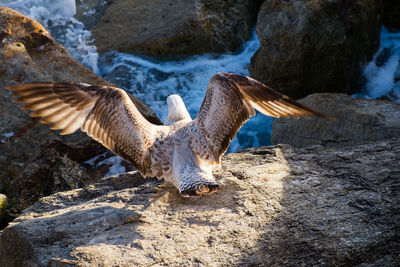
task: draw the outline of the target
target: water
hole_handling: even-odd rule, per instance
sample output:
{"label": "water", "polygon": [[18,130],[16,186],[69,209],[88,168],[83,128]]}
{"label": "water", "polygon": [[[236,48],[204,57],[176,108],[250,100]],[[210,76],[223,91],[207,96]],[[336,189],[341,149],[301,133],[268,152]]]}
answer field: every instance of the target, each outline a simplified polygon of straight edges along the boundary
{"label": "water", "polygon": [[390,32],[384,27],[382,27],[381,36],[381,42],[379,50],[375,54],[371,62],[368,63],[364,70],[363,74],[366,81],[362,93],[357,95],[358,96],[376,99],[377,98],[386,98],[400,103],[400,67],[399,63],[400,55],[400,32]]}
{"label": "water", "polygon": [[[132,93],[151,107],[158,116],[164,121],[167,115],[166,99],[169,93],[175,93],[180,95],[184,101],[192,118],[195,118],[200,107],[206,91],[208,83],[213,74],[220,72],[231,72],[245,75],[249,75],[247,68],[248,68],[251,56],[256,52],[259,47],[259,43],[255,31],[254,31],[251,37],[236,53],[216,54],[207,54],[174,61],[159,60],[135,56],[130,54],[115,52],[107,53],[101,56],[99,62],[99,67],[101,72],[105,79],[118,85]],[[269,144],[269,137],[271,133],[272,118],[258,114],[244,125],[238,134],[231,144],[230,151],[235,151],[242,148],[248,147],[252,147]]]}

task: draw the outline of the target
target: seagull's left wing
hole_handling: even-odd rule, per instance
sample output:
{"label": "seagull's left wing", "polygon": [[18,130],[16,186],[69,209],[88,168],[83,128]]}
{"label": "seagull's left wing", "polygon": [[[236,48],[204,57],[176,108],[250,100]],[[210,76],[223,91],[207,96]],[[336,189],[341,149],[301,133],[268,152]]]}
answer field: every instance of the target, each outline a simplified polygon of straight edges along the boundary
{"label": "seagull's left wing", "polygon": [[29,84],[17,84],[6,88],[13,91],[14,95],[19,96],[12,101],[26,103],[20,108],[33,111],[30,116],[40,118],[40,122],[50,124],[50,128],[54,130],[62,130],[60,134],[70,134],[80,129],[118,155],[129,161],[144,174],[148,172],[149,164],[147,160],[148,150],[152,145],[158,130],[161,126],[155,125],[147,121],[139,112],[125,91],[119,88],[107,86],[96,86],[80,83],[33,83]]}
{"label": "seagull's left wing", "polygon": [[212,156],[216,162],[219,162],[222,155],[228,148],[230,143],[237,133],[240,128],[250,117],[255,115],[254,108],[266,115],[274,117],[287,117],[310,116],[314,115],[325,118],[331,118],[325,115],[297,102],[289,97],[280,93],[257,81],[249,77],[230,73],[218,73],[213,76],[209,83],[206,94],[196,120],[198,128],[207,141],[208,148],[213,154]]}

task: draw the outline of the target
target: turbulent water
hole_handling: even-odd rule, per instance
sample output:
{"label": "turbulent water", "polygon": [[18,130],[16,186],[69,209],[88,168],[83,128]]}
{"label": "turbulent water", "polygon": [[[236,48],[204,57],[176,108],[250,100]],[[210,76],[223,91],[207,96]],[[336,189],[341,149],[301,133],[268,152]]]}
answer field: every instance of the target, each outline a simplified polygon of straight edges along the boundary
{"label": "turbulent water", "polygon": [[383,26],[381,33],[381,42],[380,47],[374,56],[372,61],[366,66],[363,73],[366,81],[363,92],[357,96],[361,96],[371,98],[387,98],[400,103],[400,67],[399,63],[400,57],[400,32],[390,32]]}
{"label": "turbulent water", "polygon": [[[17,1],[5,1],[5,5],[14,9],[38,21],[61,43],[67,47],[73,57],[106,79],[120,86],[130,92],[152,108],[163,121],[167,114],[166,96],[170,93],[177,93],[182,97],[192,117],[196,116],[206,90],[208,82],[212,75],[218,72],[231,72],[248,75],[248,67],[251,57],[259,47],[258,39],[254,31],[249,41],[244,44],[236,53],[218,54],[209,54],[173,61],[159,60],[115,52],[99,56],[91,42],[90,32],[85,29],[83,24],[73,17],[76,12],[75,0],[19,0]],[[259,114],[243,127],[231,145],[230,152],[243,148],[269,144],[269,138],[271,129],[272,119]]]}
{"label": "turbulent water", "polygon": [[[203,99],[210,77],[217,72],[231,72],[248,75],[247,70],[251,57],[260,46],[255,31],[249,40],[235,53],[201,55],[179,60],[159,60],[116,52],[109,53],[99,56],[95,47],[91,43],[91,34],[80,21],[74,18],[76,11],[75,0],[13,0],[5,1],[0,0],[1,4],[12,8],[38,21],[61,43],[67,47],[73,57],[106,79],[120,86],[133,94],[151,107],[163,121],[166,117],[167,112],[166,99],[168,93],[176,93],[182,96],[192,117],[195,117]],[[400,33],[391,33],[383,28],[381,36],[381,47],[364,71],[365,85],[361,96],[373,98],[387,97],[399,102],[400,96],[400,72],[399,68],[400,46]],[[230,151],[234,151],[242,148],[269,144],[272,119],[258,114],[255,118],[251,119],[240,131],[237,138],[231,144]],[[89,16],[92,12],[87,12]]]}
{"label": "turbulent water", "polygon": [[3,6],[9,7],[41,23],[51,34],[56,40],[66,46],[73,57],[86,66],[90,68],[96,73],[100,73],[97,64],[99,56],[94,45],[91,45],[92,40],[90,31],[86,30],[83,24],[73,17],[76,12],[75,0],[0,0],[0,4]]}
{"label": "turbulent water", "polygon": [[[152,59],[146,59],[141,57],[123,53],[113,52],[101,56],[99,62],[99,68],[105,78],[110,81],[133,93],[151,107],[162,120],[165,120],[167,113],[166,98],[169,93],[175,93],[181,95],[192,117],[195,117],[199,109],[210,79],[212,75],[218,72],[231,72],[248,75],[247,69],[250,62],[251,57],[259,47],[259,43],[256,35],[254,32],[251,39],[244,44],[240,50],[236,53],[218,55],[212,54],[191,57],[183,60],[173,61],[163,61]],[[257,116],[244,125],[231,145],[231,151],[246,147],[265,145],[269,143],[269,139],[272,119],[258,114]]]}

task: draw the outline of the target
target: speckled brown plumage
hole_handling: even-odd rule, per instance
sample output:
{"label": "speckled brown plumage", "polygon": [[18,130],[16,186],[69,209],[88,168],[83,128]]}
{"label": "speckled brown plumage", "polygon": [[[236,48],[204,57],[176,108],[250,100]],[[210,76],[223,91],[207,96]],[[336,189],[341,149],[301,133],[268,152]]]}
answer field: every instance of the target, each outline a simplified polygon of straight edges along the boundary
{"label": "speckled brown plumage", "polygon": [[167,180],[175,185],[183,196],[210,194],[217,190],[218,186],[212,175],[212,168],[219,163],[221,157],[240,128],[250,117],[255,115],[254,107],[265,115],[291,117],[315,115],[322,117],[328,117],[311,109],[251,78],[235,74],[217,73],[210,79],[206,94],[196,119],[192,120],[179,96],[173,95],[168,98],[168,125],[162,126],[152,124],[143,117],[127,95],[122,89],[106,86],[96,86],[80,83],[42,83],[20,84],[7,87],[18,97],[13,101],[26,103],[20,108],[33,111],[30,116],[39,117],[41,122],[49,124],[51,129],[61,130],[61,134],[70,134],[80,129],[112,151],[131,163],[146,176],[156,176]]}

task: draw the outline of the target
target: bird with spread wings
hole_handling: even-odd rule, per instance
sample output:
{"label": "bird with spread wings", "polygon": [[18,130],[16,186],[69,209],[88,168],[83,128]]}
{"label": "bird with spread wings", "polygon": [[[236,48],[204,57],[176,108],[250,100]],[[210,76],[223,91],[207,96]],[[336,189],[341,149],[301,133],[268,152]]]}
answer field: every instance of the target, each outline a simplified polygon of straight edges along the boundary
{"label": "bird with spread wings", "polygon": [[231,141],[245,122],[255,115],[254,108],[266,116],[280,117],[318,116],[325,118],[329,117],[290,98],[249,77],[230,73],[216,73],[210,80],[203,102],[196,118],[192,120],[181,98],[177,95],[167,96],[168,114],[165,125],[155,125],[146,120],[135,106],[125,91],[119,88],[108,86],[97,86],[81,83],[39,83],[19,84],[6,87],[18,97],[12,101],[26,103],[20,108],[33,111],[30,116],[40,118],[40,122],[49,124],[52,130],[61,130],[61,134],[71,134],[79,129],[130,163],[145,176],[156,176],[172,183],[183,197],[198,195],[206,195],[217,191],[219,187],[212,174],[213,168],[220,163],[221,157],[227,150]]}

